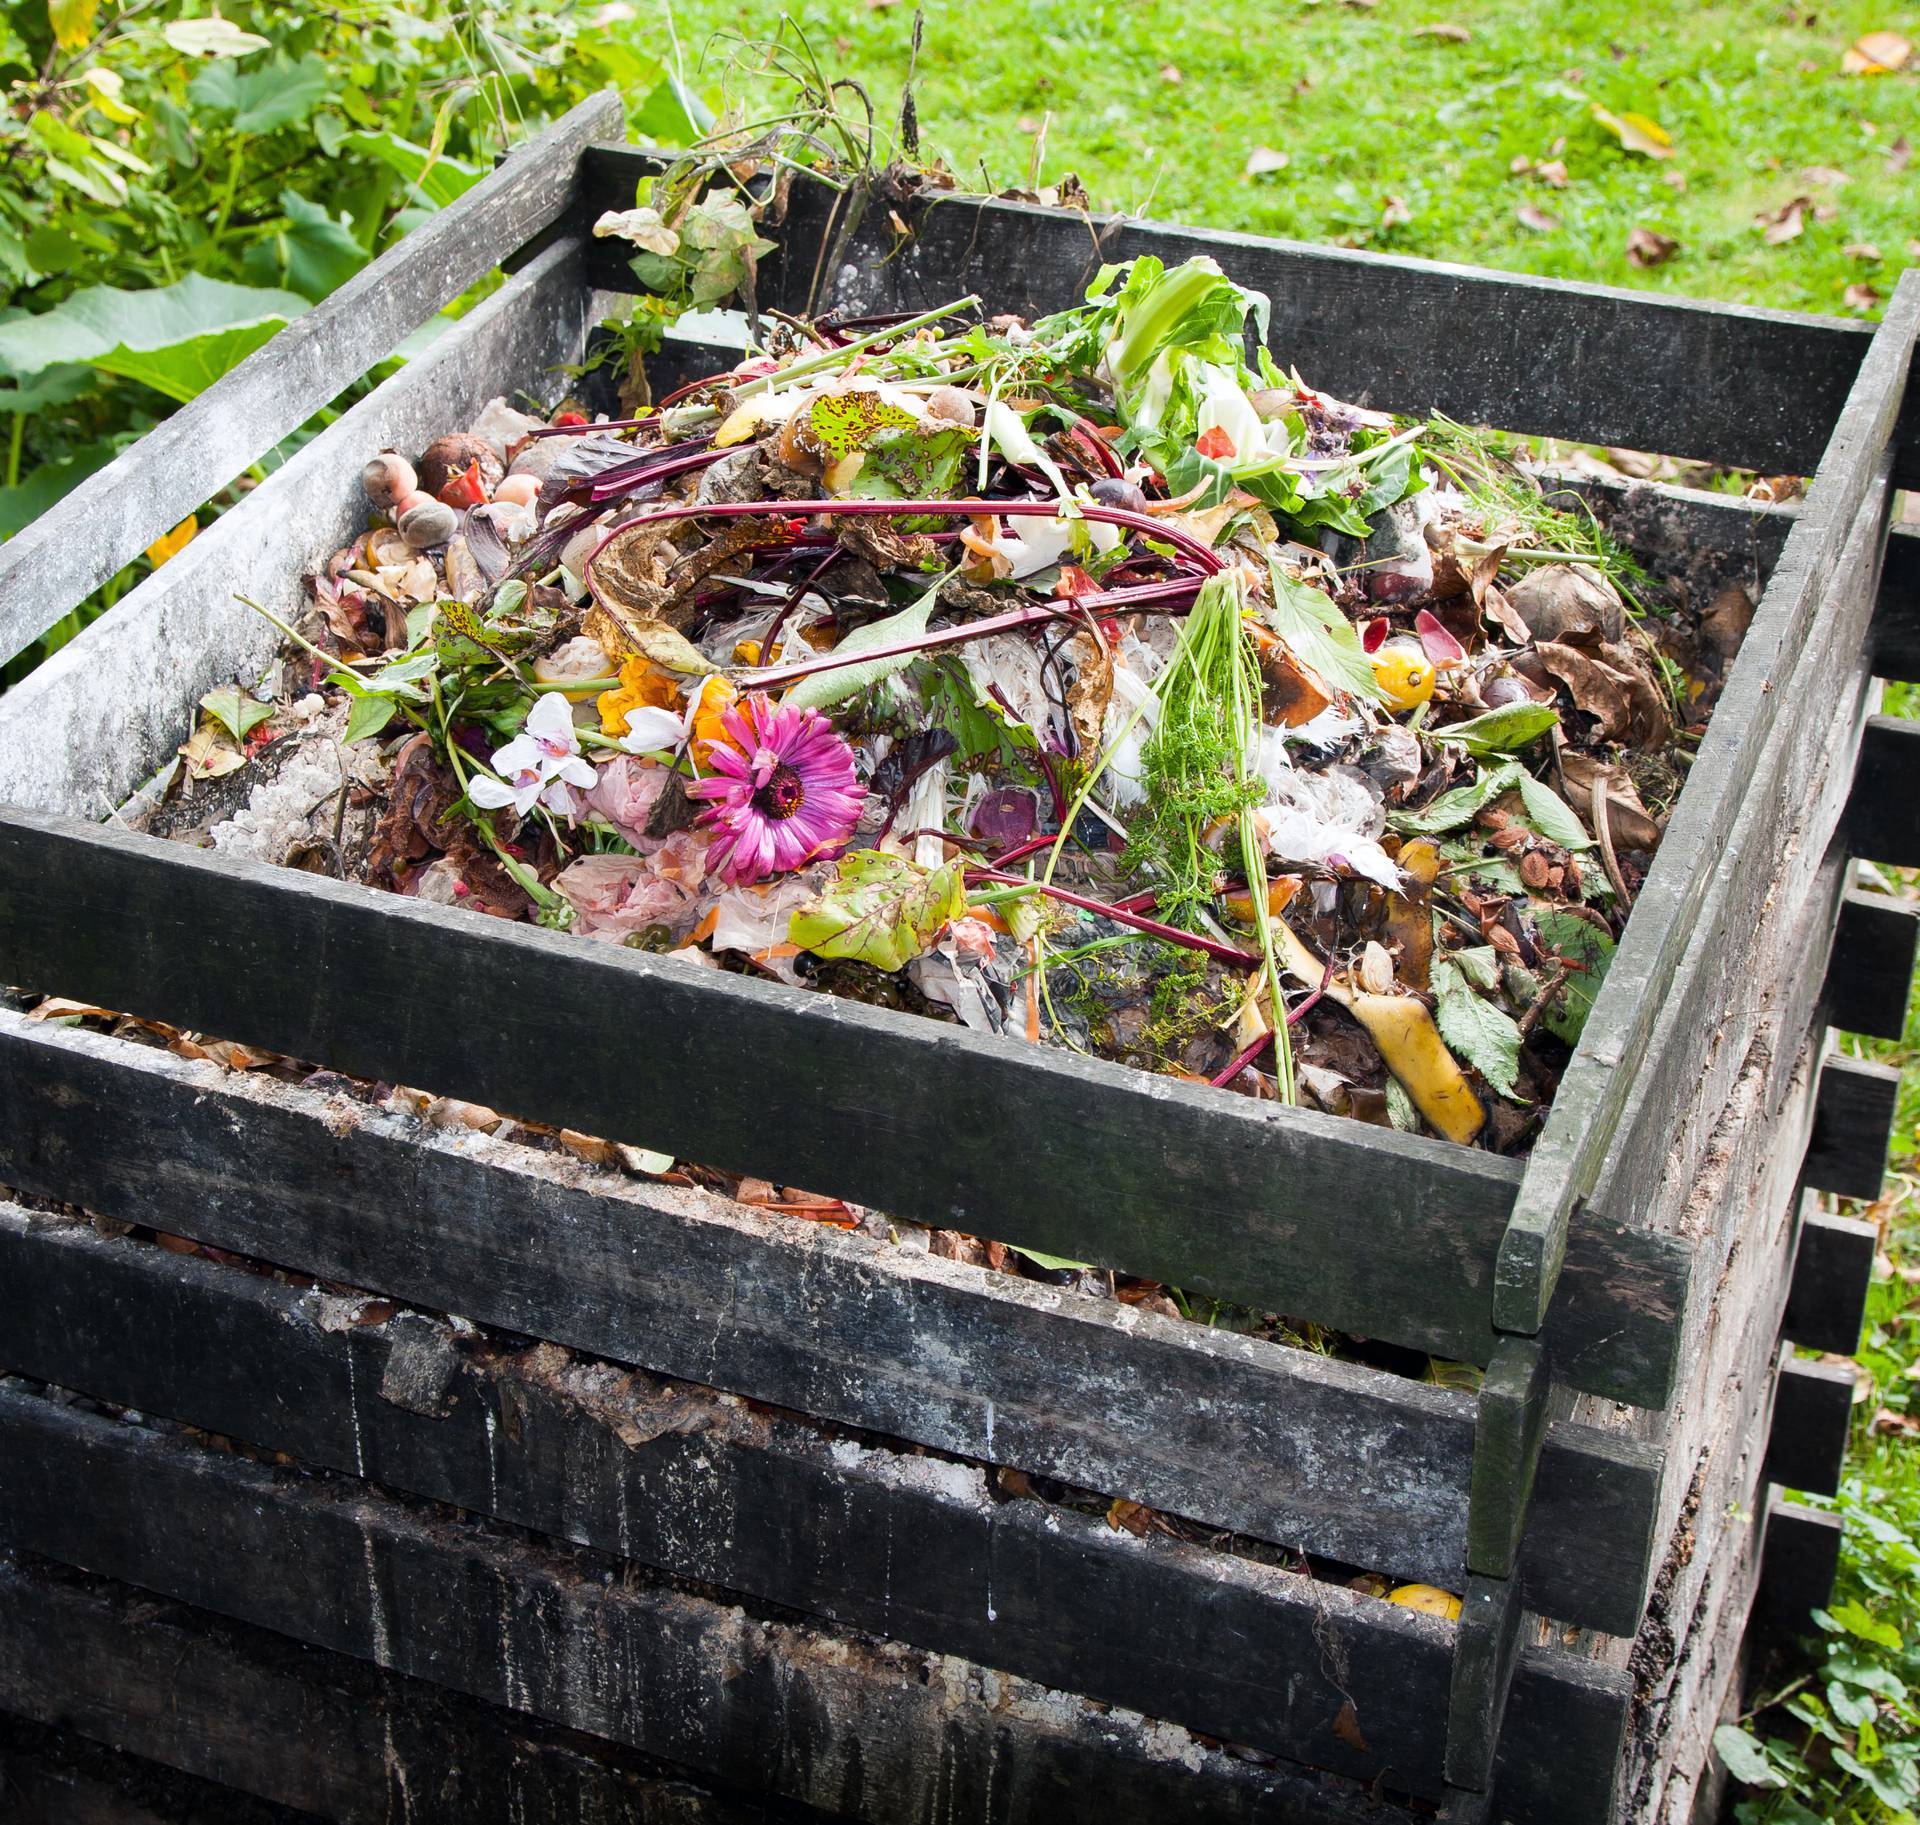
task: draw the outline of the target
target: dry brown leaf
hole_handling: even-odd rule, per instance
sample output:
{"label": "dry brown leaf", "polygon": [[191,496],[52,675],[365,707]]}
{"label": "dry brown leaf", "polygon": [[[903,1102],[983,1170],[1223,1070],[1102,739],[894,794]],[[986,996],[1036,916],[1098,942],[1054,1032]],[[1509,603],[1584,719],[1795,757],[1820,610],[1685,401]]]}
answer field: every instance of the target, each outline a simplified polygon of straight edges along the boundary
{"label": "dry brown leaf", "polygon": [[[1413,218],[1411,210],[1404,198],[1390,194],[1384,197],[1380,224],[1383,229],[1407,225]],[[1373,0],[1366,0],[1370,5]]]}
{"label": "dry brown leaf", "polygon": [[1622,771],[1570,746],[1561,753],[1561,766],[1572,807],[1590,830],[1593,824],[1592,794],[1596,777],[1602,781],[1610,835],[1616,848],[1652,852],[1659,843],[1663,826],[1649,814],[1630,778]]}
{"label": "dry brown leaf", "polygon": [[1568,169],[1563,159],[1554,158],[1535,164],[1531,175],[1555,189],[1565,189],[1571,180]]}
{"label": "dry brown leaf", "polygon": [[1333,1734],[1349,1747],[1362,1754],[1370,1753],[1370,1747],[1359,1726],[1356,1708],[1352,1698],[1345,1698],[1332,1726]]}
{"label": "dry brown leaf", "polygon": [[220,778],[246,765],[246,756],[217,724],[209,721],[194,731],[193,735],[178,750],[186,765],[190,777],[197,780]]}
{"label": "dry brown leaf", "polygon": [[1526,176],[1533,170],[1533,161],[1525,154],[1516,154],[1511,161],[1509,168],[1510,175],[1517,176]]}
{"label": "dry brown leaf", "polygon": [[1657,688],[1637,664],[1629,650],[1614,643],[1602,643],[1592,651],[1554,641],[1537,641],[1532,653],[1542,667],[1567,688],[1577,708],[1593,718],[1603,738],[1644,750],[1653,748],[1665,739],[1670,729],[1666,706]]}
{"label": "dry brown leaf", "polygon": [[562,1128],[558,1137],[561,1148],[589,1165],[609,1167],[619,1164],[619,1156],[614,1144],[601,1138],[568,1128]]}
{"label": "dry brown leaf", "polygon": [[1866,242],[1853,242],[1847,244],[1842,251],[1847,258],[1868,263],[1879,263],[1883,257],[1881,249],[1877,244]]}
{"label": "dry brown leaf", "polygon": [[1805,216],[1812,207],[1811,198],[1799,194],[1772,212],[1762,211],[1754,216],[1754,225],[1762,232],[1764,241],[1769,245],[1779,245],[1799,237],[1803,233]]}
{"label": "dry brown leaf", "polygon": [[1913,56],[1913,45],[1898,33],[1888,30],[1879,30],[1864,35],[1843,54],[1841,67],[1844,74],[1870,76],[1897,72],[1907,67]]}
{"label": "dry brown leaf", "polygon": [[1169,62],[1161,67],[1160,74],[1162,80],[1171,85],[1178,86],[1184,81],[1183,74],[1175,64]]}
{"label": "dry brown leaf", "polygon": [[1252,149],[1247,158],[1243,170],[1243,178],[1251,179],[1285,170],[1290,163],[1290,154],[1262,145]]}
{"label": "dry brown leaf", "polygon": [[1885,156],[1889,174],[1896,175],[1905,170],[1911,156],[1911,147],[1905,136],[1901,134],[1887,147]]}
{"label": "dry brown leaf", "polygon": [[1920,1433],[1920,1418],[1882,1407],[1875,1413],[1870,1425],[1870,1430],[1876,1433],[1890,1433],[1897,1432]]}
{"label": "dry brown leaf", "polygon": [[1107,1524],[1115,1531],[1124,1530],[1143,1538],[1151,1527],[1153,1518],[1152,1511],[1141,1504],[1122,1498],[1116,1498],[1110,1505],[1106,1513]]}
{"label": "dry brown leaf", "polygon": [[1683,193],[1687,188],[1687,179],[1684,173],[1677,170],[1670,169],[1662,173],[1662,181],[1675,190]]}
{"label": "dry brown leaf", "polygon": [[1636,267],[1644,269],[1658,266],[1670,259],[1680,250],[1681,243],[1677,239],[1640,226],[1635,226],[1629,233],[1626,251],[1628,262]]}
{"label": "dry brown leaf", "polygon": [[1427,37],[1447,42],[1460,43],[1468,42],[1472,36],[1471,30],[1465,26],[1451,21],[1428,24],[1415,28],[1411,35],[1416,38]]}
{"label": "dry brown leaf", "polygon": [[1522,226],[1534,232],[1547,233],[1557,230],[1561,225],[1560,218],[1532,204],[1523,204],[1516,209],[1516,218]]}
{"label": "dry brown leaf", "polygon": [[25,1017],[31,1021],[41,1021],[74,1018],[98,1018],[112,1020],[120,1018],[117,1012],[87,1002],[58,997],[52,997],[38,1003]]}
{"label": "dry brown leaf", "polygon": [[1864,282],[1855,282],[1846,287],[1843,295],[1844,303],[1848,309],[1860,312],[1870,312],[1878,307],[1882,301],[1882,296],[1872,284]]}
{"label": "dry brown leaf", "polygon": [[1831,166],[1814,165],[1800,169],[1796,175],[1796,182],[1816,188],[1837,188],[1851,182],[1851,176],[1843,170]]}

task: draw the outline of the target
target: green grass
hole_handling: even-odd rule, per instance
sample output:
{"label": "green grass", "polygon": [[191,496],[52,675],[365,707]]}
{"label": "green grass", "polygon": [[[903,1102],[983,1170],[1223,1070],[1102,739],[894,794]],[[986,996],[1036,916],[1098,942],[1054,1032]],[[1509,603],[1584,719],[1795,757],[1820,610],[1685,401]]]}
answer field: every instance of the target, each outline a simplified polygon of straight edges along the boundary
{"label": "green grass", "polygon": [[[1899,269],[1920,257],[1919,165],[1902,175],[1888,153],[1903,137],[1920,147],[1920,74],[1852,78],[1839,73],[1843,50],[1866,31],[1892,28],[1920,42],[1920,9],[1852,0],[1808,10],[1768,3],[1671,5],[1621,0],[1342,3],[1310,0],[1228,7],[1049,0],[961,5],[928,4],[917,94],[925,148],[942,153],[961,179],[1001,187],[1078,172],[1098,206],[1186,222],[1800,310],[1846,313],[1846,287],[1866,281],[1886,295]],[[884,121],[895,118],[911,30],[911,0],[876,10],[863,0],[793,7],[823,61],[866,84]],[[674,19],[690,60],[720,31],[767,33],[779,20],[777,8],[675,0]],[[1592,104],[1652,117],[1673,137],[1672,157],[1630,155],[1591,115]],[[1770,247],[1752,220],[1802,194],[1837,213]],[[1680,252],[1651,271],[1629,264],[1626,239],[1636,225],[1679,239]],[[1508,172],[1517,157],[1565,162],[1564,190]],[[1289,156],[1284,171],[1247,179],[1246,159],[1260,145]],[[1472,32],[1466,43],[1415,34],[1420,25],[1457,22]],[[1544,233],[1523,226],[1517,211],[1529,203],[1559,220]],[[1411,219],[1384,226],[1387,198],[1400,198]],[[1823,186],[1798,175],[1819,166],[1847,177]],[[1878,246],[1878,262],[1846,253],[1855,244]]]}

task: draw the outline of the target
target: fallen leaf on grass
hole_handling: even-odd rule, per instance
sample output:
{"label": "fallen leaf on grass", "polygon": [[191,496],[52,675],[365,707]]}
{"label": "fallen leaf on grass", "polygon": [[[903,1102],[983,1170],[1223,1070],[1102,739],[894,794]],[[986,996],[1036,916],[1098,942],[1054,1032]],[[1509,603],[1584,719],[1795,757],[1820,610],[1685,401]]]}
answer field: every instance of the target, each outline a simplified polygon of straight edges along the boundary
{"label": "fallen leaf on grass", "polygon": [[1564,160],[1556,158],[1536,164],[1531,174],[1554,189],[1565,189],[1571,180]]}
{"label": "fallen leaf on grass", "polygon": [[1800,169],[1796,175],[1799,182],[1817,188],[1836,188],[1851,182],[1850,174],[1835,167],[1815,165]]}
{"label": "fallen leaf on grass", "polygon": [[1870,1430],[1876,1433],[1890,1433],[1897,1432],[1920,1433],[1920,1418],[1882,1407],[1875,1414],[1870,1424]]}
{"label": "fallen leaf on grass", "polygon": [[1846,258],[1869,263],[1878,263],[1883,259],[1882,251],[1876,243],[1854,242],[1846,245],[1842,251]]}
{"label": "fallen leaf on grass", "polygon": [[1243,170],[1243,177],[1250,179],[1282,171],[1290,164],[1290,154],[1262,145],[1252,149],[1247,158]]}
{"label": "fallen leaf on grass", "polygon": [[1672,136],[1657,122],[1642,114],[1625,110],[1617,114],[1595,102],[1589,105],[1593,118],[1615,135],[1624,150],[1653,158],[1665,158],[1673,155]]}
{"label": "fallen leaf on grass", "polygon": [[1534,232],[1546,233],[1556,230],[1562,225],[1559,218],[1533,204],[1522,204],[1516,211],[1516,217],[1522,226]]}
{"label": "fallen leaf on grass", "polygon": [[1417,38],[1428,37],[1448,42],[1467,43],[1473,35],[1467,26],[1452,22],[1439,22],[1416,27],[1410,35]]}
{"label": "fallen leaf on grass", "polygon": [[1882,301],[1881,295],[1871,283],[1857,282],[1848,285],[1842,295],[1847,309],[1863,312],[1869,312],[1877,308]]}
{"label": "fallen leaf on grass", "polygon": [[1176,64],[1169,62],[1161,67],[1160,74],[1162,80],[1171,85],[1178,86],[1184,81],[1183,74]]}
{"label": "fallen leaf on grass", "polygon": [[1896,175],[1905,170],[1911,156],[1911,147],[1905,136],[1901,135],[1887,147],[1885,156],[1889,174]]}
{"label": "fallen leaf on grass", "polygon": [[1411,210],[1403,198],[1388,194],[1383,200],[1381,227],[1385,229],[1408,224],[1413,219]]}
{"label": "fallen leaf on grass", "polygon": [[1901,71],[1911,61],[1913,50],[1911,43],[1899,34],[1888,30],[1867,33],[1844,53],[1841,66],[1843,73],[1853,75],[1881,75]]}
{"label": "fallen leaf on grass", "polygon": [[1633,266],[1644,269],[1661,265],[1674,256],[1680,249],[1681,244],[1677,239],[1637,225],[1630,231],[1626,249],[1627,259]]}
{"label": "fallen leaf on grass", "polygon": [[1780,245],[1798,237],[1803,233],[1805,217],[1811,206],[1811,199],[1805,196],[1796,196],[1773,212],[1763,211],[1754,216],[1754,225],[1762,232],[1764,241],[1769,245]]}

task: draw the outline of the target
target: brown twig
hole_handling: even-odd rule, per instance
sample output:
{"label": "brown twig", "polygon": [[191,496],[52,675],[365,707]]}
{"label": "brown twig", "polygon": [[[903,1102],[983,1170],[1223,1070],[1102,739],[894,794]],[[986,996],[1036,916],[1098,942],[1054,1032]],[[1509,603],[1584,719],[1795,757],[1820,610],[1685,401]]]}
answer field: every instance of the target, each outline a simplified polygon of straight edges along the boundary
{"label": "brown twig", "polygon": [[1608,775],[1604,770],[1596,770],[1591,784],[1590,797],[1591,820],[1600,849],[1603,868],[1610,883],[1620,899],[1623,911],[1631,907],[1632,900],[1617,858],[1612,840],[1606,794]]}

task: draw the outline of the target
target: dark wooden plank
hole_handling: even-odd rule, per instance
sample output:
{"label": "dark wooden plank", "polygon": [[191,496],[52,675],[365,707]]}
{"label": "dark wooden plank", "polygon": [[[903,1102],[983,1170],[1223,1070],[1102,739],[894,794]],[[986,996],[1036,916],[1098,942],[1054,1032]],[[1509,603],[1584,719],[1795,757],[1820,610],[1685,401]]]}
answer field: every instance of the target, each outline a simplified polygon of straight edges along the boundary
{"label": "dark wooden plank", "polygon": [[0,1553],[0,1706],[126,1755],[216,1787],[229,1810],[197,1814],[190,1825],[249,1817],[242,1794],[257,1796],[262,1815],[328,1819],[342,1825],[797,1825],[816,1825],[826,1814],[758,1795],[718,1792],[622,1745],[585,1736],[330,1652],[41,1560]]}
{"label": "dark wooden plank", "polygon": [[[1318,388],[1387,409],[1424,414],[1439,409],[1465,421],[1792,473],[1811,473],[1864,354],[1868,337],[1855,324],[1218,231],[1085,215],[953,194],[902,206],[914,238],[901,244],[884,205],[870,209],[841,269],[824,271],[821,299],[852,311],[919,309],[975,291],[990,308],[1033,316],[1077,304],[1102,263],[1149,253],[1171,264],[1201,254],[1272,299],[1271,347]],[[778,258],[768,261],[762,301],[804,307],[832,199],[816,184],[796,185]],[[583,213],[631,205],[636,182],[653,168],[646,152],[596,147],[584,158]],[[615,252],[603,248],[603,284],[632,284]],[[1767,388],[1755,376],[1790,371],[1793,389]],[[1920,463],[1903,459],[1902,485],[1920,481]]]}
{"label": "dark wooden plank", "polygon": [[0,1710],[0,1813],[10,1825],[212,1825],[310,1825],[314,1815],[263,1801]]}
{"label": "dark wooden plank", "polygon": [[1814,1211],[1802,1223],[1783,1323],[1786,1340],[1807,1348],[1850,1357],[1857,1351],[1879,1238],[1877,1224]]}
{"label": "dark wooden plank", "polygon": [[[1463,1563],[1474,1407],[1471,1397],[1312,1354],[1060,1291],[812,1224],[767,1220],[708,1193],[626,1182],[516,1147],[457,1142],[403,1119],[73,1030],[52,1032],[0,1013],[0,1182],[493,1325],[973,1458],[1018,1467],[1329,1557],[1452,1586]],[[1660,1454],[1580,1427],[1554,1428],[1544,1451],[1524,1563],[1537,1609],[1621,1634],[1635,1628],[1647,1585]]]}
{"label": "dark wooden plank", "polygon": [[1896,867],[1920,867],[1920,793],[1915,792],[1915,782],[1920,779],[1920,724],[1889,716],[1874,716],[1866,725],[1847,813],[1845,835],[1850,853],[1866,860]]}
{"label": "dark wooden plank", "polygon": [[1508,1338],[1497,1347],[1479,1391],[1468,1525],[1467,1565],[1471,1571],[1495,1579],[1510,1579],[1518,1556],[1547,1425],[1549,1380],[1545,1352],[1533,1339]]}
{"label": "dark wooden plank", "polygon": [[[578,358],[593,299],[582,282],[576,239],[550,248],[452,327],[398,375],[358,402],[99,620],[0,698],[0,799],[93,817],[103,814],[142,784],[186,736],[199,694],[234,677],[255,678],[269,666],[280,639],[269,623],[236,599],[243,594],[290,620],[308,604],[302,575],[365,528],[364,503],[354,479],[366,458],[389,443],[416,450],[451,425],[466,423],[502,388],[553,386],[552,368]],[[110,690],[119,708],[111,719],[97,714],[101,691]],[[49,742],[47,729],[71,730],[76,738]]]}
{"label": "dark wooden plank", "polygon": [[[1369,1790],[1333,1777],[1250,1765],[1159,1724],[896,1644],[799,1628],[638,1577],[603,1579],[603,1562],[470,1523],[451,1525],[355,1485],[297,1476],[29,1394],[0,1385],[0,1538],[193,1603],[697,1768],[746,1777],[787,1798],[891,1825],[989,1816],[1099,1822],[1201,1815],[1224,1820],[1359,1821],[1369,1816]],[[1514,1819],[1603,1819],[1612,1770],[1595,1756],[1618,1727],[1623,1685],[1595,1687],[1576,1674],[1538,1708],[1560,1713],[1555,1759],[1566,1786],[1549,1815],[1514,1808]],[[1450,1629],[1409,1613],[1391,1626],[1446,1651]],[[1516,1683],[1557,1679],[1571,1655],[1530,1654]],[[1509,1754],[1539,1753],[1539,1736]],[[765,1753],[774,1730],[783,1752]]]}
{"label": "dark wooden plank", "polygon": [[577,105],[476,185],[287,327],[223,379],[173,414],[0,548],[0,661],[11,657],[385,356],[410,332],[496,265],[500,258],[567,213],[576,193],[579,154],[590,141],[620,132],[625,115],[618,94],[604,90]]}
{"label": "dark wooden plank", "polygon": [[1813,1131],[1801,1167],[1805,1184],[1836,1195],[1870,1201],[1880,1195],[1885,1173],[1887,1150],[1899,1096],[1900,1074],[1894,1067],[1832,1054],[1824,1060],[1819,1083]]}
{"label": "dark wooden plank", "polygon": [[[971,1659],[1299,1761],[1432,1794],[1440,1787],[1446,1653],[1380,1622],[1380,1606],[1327,1601],[1322,1586],[1280,1569],[1110,1527],[1101,1518],[1036,1500],[995,1501],[981,1467],[869,1447],[699,1389],[488,1336],[457,1347],[447,1326],[407,1312],[374,1326],[349,1322],[350,1302],[304,1294],[264,1278],[0,1207],[0,1367],[353,1475],[910,1644]],[[1347,1692],[1395,1692],[1405,1702],[1368,1704],[1359,1717],[1364,1753],[1333,1732]]]}
{"label": "dark wooden plank", "polygon": [[1763,1480],[1790,1489],[1828,1496],[1837,1495],[1846,1453],[1855,1387],[1853,1364],[1815,1361],[1790,1357],[1782,1363],[1776,1388],[1763,1471]]}
{"label": "dark wooden plank", "polygon": [[1813,1633],[1811,1610],[1825,1607],[1830,1600],[1837,1571],[1843,1524],[1837,1515],[1789,1502],[1774,1494],[1767,1511],[1759,1587],[1754,1600],[1753,1627],[1775,1635],[1795,1636]]}
{"label": "dark wooden plank", "polygon": [[[1671,1015],[1687,998],[1672,991],[1685,959],[1705,954],[1696,930],[1724,862],[1764,874],[1770,857],[1730,851],[1729,840],[1755,782],[1805,758],[1790,748],[1794,717],[1782,721],[1783,691],[1830,599],[1866,613],[1890,494],[1889,450],[1920,326],[1920,273],[1906,275],[1875,339],[1749,631],[1578,1048],[1535,1150],[1501,1250],[1495,1297],[1496,1321],[1522,1334],[1539,1329],[1578,1203],[1592,1192],[1624,1112],[1646,1088],[1640,1079],[1664,1009]],[[1716,1024],[1704,1005],[1680,1036],[1704,1051]],[[1671,1046],[1660,1048],[1661,1063],[1677,1069]]]}
{"label": "dark wooden plank", "polygon": [[1822,994],[1823,1013],[1830,1024],[1844,1031],[1897,1041],[1904,1031],[1916,954],[1920,944],[1920,908],[1892,895],[1865,890],[1848,891],[1842,905]]}
{"label": "dark wooden plank", "polygon": [[[1520,1171],[1511,1161],[1298,1108],[1281,1108],[1095,1060],[543,930],[57,817],[0,811],[0,974],[371,1077],[408,1083],[869,1203],[891,1211],[1461,1359],[1486,1360],[1493,1258]],[[1682,1302],[1686,1251],[1665,1239],[1593,1227],[1547,1339],[1559,1372],[1582,1386],[1626,1400],[1656,1400],[1672,1376],[1672,1317]],[[445,1019],[479,981],[499,989],[487,1024]],[[612,1066],[591,1033],[646,1035]],[[350,973],[315,968],[324,957],[353,958]]]}
{"label": "dark wooden plank", "polygon": [[1468,1791],[1492,1791],[1503,1722],[1516,1665],[1524,1606],[1518,1579],[1491,1579],[1476,1573],[1469,1576],[1456,1636],[1449,1700],[1445,1767],[1449,1784]]}
{"label": "dark wooden plank", "polygon": [[1902,682],[1920,682],[1920,527],[1901,525],[1891,529],[1873,631],[1875,672],[1881,677]]}

